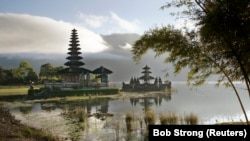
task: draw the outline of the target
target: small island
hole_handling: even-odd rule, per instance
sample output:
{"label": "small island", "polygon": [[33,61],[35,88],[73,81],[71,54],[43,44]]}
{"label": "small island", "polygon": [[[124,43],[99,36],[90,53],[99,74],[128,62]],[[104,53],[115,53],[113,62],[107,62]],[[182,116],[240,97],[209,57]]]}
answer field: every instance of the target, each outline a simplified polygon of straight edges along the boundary
{"label": "small island", "polygon": [[59,81],[52,81],[44,82],[44,88],[36,89],[34,88],[33,84],[30,84],[30,88],[28,91],[27,99],[43,98],[54,97],[77,96],[80,96],[92,94],[118,94],[119,90],[118,88],[109,88],[109,81],[108,76],[114,72],[109,69],[103,66],[101,66],[93,70],[82,67],[86,64],[82,61],[83,57],[79,55],[81,55],[81,50],[79,42],[78,34],[76,29],[73,29],[71,35],[68,51],[68,56],[66,57],[67,61],[64,63],[65,67],[61,68],[56,73],[63,79]]}
{"label": "small island", "polygon": [[[132,77],[129,83],[130,84],[127,84],[123,82],[122,85],[122,90],[124,91],[131,92],[148,91],[163,91],[170,90],[171,88],[171,82],[169,81],[168,80],[163,83],[161,78],[159,77],[154,77],[150,75],[151,71],[150,72],[150,67],[149,67],[146,65],[143,69],[142,73],[144,74],[142,76],[138,78],[139,77]],[[154,78],[154,83],[150,83],[150,80],[153,80]],[[141,79],[144,82],[140,82]]]}

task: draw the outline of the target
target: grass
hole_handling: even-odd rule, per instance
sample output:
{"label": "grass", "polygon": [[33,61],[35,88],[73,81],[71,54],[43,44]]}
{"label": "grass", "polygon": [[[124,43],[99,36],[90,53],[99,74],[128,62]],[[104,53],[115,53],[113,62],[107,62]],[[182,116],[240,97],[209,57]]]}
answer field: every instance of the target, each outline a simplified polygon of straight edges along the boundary
{"label": "grass", "polygon": [[[5,86],[1,85],[0,88],[0,101],[16,101],[23,100],[24,98],[28,93],[28,91],[30,87],[28,85],[16,86]],[[43,85],[36,85],[35,88],[39,88],[43,87]]]}
{"label": "grass", "polygon": [[17,133],[16,131],[16,133],[12,135],[15,136],[20,139],[24,139],[24,140],[28,138],[29,139],[42,140],[54,141],[58,141],[62,140],[58,137],[54,136],[50,133],[45,130],[41,130],[26,126],[27,125],[21,125],[18,131]]}
{"label": "grass", "polygon": [[[26,95],[28,91],[29,87],[28,85],[26,86],[0,86],[0,96],[13,95]],[[43,86],[42,85],[39,85],[35,86],[35,88],[39,88]]]}
{"label": "grass", "polygon": [[3,141],[15,140],[22,141],[30,140],[35,141],[62,141],[62,139],[58,137],[53,135],[49,132],[47,130],[37,129],[36,129],[20,123],[20,121],[15,119],[15,117],[11,115],[9,111],[3,108],[1,104],[0,107],[0,140]]}
{"label": "grass", "polygon": [[[114,96],[119,94],[119,89],[107,88],[109,89],[102,89],[94,90],[96,89],[77,90],[68,91],[66,90],[61,90],[59,91],[53,90],[53,94],[51,94],[55,96],[47,98],[45,99],[47,100],[60,99],[60,97],[68,99],[86,99],[90,97],[90,96],[94,98],[107,97],[114,97]],[[29,86],[28,85],[26,86],[0,86],[0,101],[8,101],[23,100],[26,95],[27,95],[29,90]],[[41,85],[37,85],[34,88],[35,90],[39,90],[45,86]],[[85,93],[87,94],[84,94]]]}
{"label": "grass", "polygon": [[0,86],[0,101],[10,101],[23,99],[24,96],[28,94],[27,93],[29,88],[28,86]]}
{"label": "grass", "polygon": [[27,86],[26,88],[22,87],[20,88],[0,88],[0,96],[13,95],[26,95],[29,88]]}

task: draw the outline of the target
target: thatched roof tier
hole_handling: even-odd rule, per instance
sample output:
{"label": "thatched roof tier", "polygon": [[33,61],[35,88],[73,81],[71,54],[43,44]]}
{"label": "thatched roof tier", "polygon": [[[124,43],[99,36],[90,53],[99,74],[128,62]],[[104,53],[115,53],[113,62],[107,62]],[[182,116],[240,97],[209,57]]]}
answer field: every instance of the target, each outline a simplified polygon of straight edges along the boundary
{"label": "thatched roof tier", "polygon": [[142,69],[146,70],[150,69],[147,65]]}
{"label": "thatched roof tier", "polygon": [[63,69],[58,71],[58,73],[80,73],[78,74],[85,73],[83,74],[91,73],[91,70],[89,70],[85,68],[81,68],[83,67],[79,68],[73,68],[75,69],[67,68]]}
{"label": "thatched roof tier", "polygon": [[[78,46],[81,45],[74,42],[80,42],[78,41],[69,41],[72,43],[68,45],[71,46]],[[70,50],[71,49],[75,49],[71,47],[72,48],[67,48]],[[78,48],[80,47],[76,48],[78,50],[81,48]],[[72,37],[71,39],[73,39]]]}
{"label": "thatched roof tier", "polygon": [[85,65],[85,63],[78,61],[69,61],[67,62],[63,65],[70,66],[80,66]]}
{"label": "thatched roof tier", "polygon": [[66,58],[66,59],[71,60],[80,60],[84,58],[80,56],[69,56],[67,57]]}
{"label": "thatched roof tier", "polygon": [[148,75],[144,75],[138,78],[140,79],[147,80],[152,79],[156,79],[152,76]]}
{"label": "thatched roof tier", "polygon": [[80,55],[82,53],[80,52],[69,52],[66,54],[73,55]]}
{"label": "thatched roof tier", "polygon": [[92,71],[93,74],[109,74],[114,73],[112,71],[102,66],[100,66],[100,67]]}
{"label": "thatched roof tier", "polygon": [[145,74],[152,73],[151,71],[147,70],[143,71],[141,72],[143,73],[147,73]]}

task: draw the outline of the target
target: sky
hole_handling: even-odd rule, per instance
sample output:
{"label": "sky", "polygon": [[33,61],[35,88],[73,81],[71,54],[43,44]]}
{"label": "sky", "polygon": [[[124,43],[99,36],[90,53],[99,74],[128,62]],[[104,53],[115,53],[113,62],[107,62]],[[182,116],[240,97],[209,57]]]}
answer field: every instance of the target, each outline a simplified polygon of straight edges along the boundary
{"label": "sky", "polygon": [[89,53],[101,52],[109,47],[107,45],[100,35],[106,35],[114,33],[137,33],[141,35],[151,28],[164,26],[169,24],[177,26],[183,23],[176,21],[174,17],[170,16],[171,10],[163,10],[159,8],[171,0],[87,0],[10,0],[1,0],[0,9],[0,45],[1,53],[66,53],[67,51],[70,34],[72,29],[77,28],[81,45],[86,47],[82,52]]}
{"label": "sky", "polygon": [[74,24],[78,24],[87,28],[99,34],[108,34],[116,32],[131,32],[142,33],[149,28],[156,25],[165,25],[169,23],[174,23],[173,18],[168,14],[167,10],[161,10],[160,7],[166,4],[167,0],[147,0],[145,3],[145,0],[73,0],[75,1],[67,0],[5,0],[1,0],[0,11],[2,14],[9,13],[22,14],[26,14],[34,16],[38,16],[50,18],[57,21],[61,21],[68,22]]}
{"label": "sky", "polygon": [[[91,59],[95,61],[95,60],[106,57],[105,59],[116,56],[122,58],[124,58],[116,54],[108,52],[111,48],[101,35],[108,35],[116,33],[136,33],[140,35],[152,28],[169,25],[173,25],[178,28],[182,26],[184,22],[181,20],[177,20],[169,14],[175,9],[166,9],[162,10],[161,7],[171,0],[88,0],[0,0],[0,55],[4,55],[8,57],[24,55],[24,57],[30,56],[45,59],[49,57],[56,59],[56,55],[67,55],[71,33],[72,29],[76,29],[79,36],[81,50],[84,61],[89,60],[85,57],[90,54],[94,57],[96,57]],[[146,57],[146,62],[150,61],[154,66],[158,65],[158,70],[160,71],[165,69],[163,65],[158,61],[155,60],[153,54],[151,54]],[[116,72],[127,71],[122,67],[126,67],[126,64],[122,65],[118,60],[120,66],[115,66],[121,69]],[[126,44],[123,46],[118,46],[123,49],[131,49],[132,45],[130,44]],[[132,53],[131,56],[125,56],[132,61]],[[132,68],[134,64],[130,63],[130,67]],[[130,75],[125,72],[124,73],[126,75]],[[96,65],[96,62],[91,62]]]}

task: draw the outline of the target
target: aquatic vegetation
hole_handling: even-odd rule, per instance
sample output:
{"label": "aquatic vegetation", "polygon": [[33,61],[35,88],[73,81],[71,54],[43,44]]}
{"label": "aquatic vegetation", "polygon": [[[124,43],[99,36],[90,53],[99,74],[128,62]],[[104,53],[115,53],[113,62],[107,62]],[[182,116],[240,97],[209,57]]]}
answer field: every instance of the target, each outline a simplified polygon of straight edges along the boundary
{"label": "aquatic vegetation", "polygon": [[189,113],[189,114],[184,116],[184,118],[185,124],[192,125],[198,124],[198,116],[193,113]]}
{"label": "aquatic vegetation", "polygon": [[148,125],[154,125],[156,121],[156,117],[155,114],[153,110],[149,108],[150,109],[146,109],[145,113],[144,120],[147,126]]}
{"label": "aquatic vegetation", "polygon": [[129,132],[133,131],[133,126],[132,128],[133,123],[132,123],[135,118],[134,114],[130,112],[126,113],[125,121],[126,121],[127,132]]}
{"label": "aquatic vegetation", "polygon": [[68,110],[68,109],[66,106],[64,110],[62,113],[62,115],[66,116],[68,118],[77,119],[78,122],[85,122],[85,121],[87,118],[87,114],[84,108],[80,107],[76,107],[76,108],[72,110]]}
{"label": "aquatic vegetation", "polygon": [[179,119],[177,115],[175,113],[171,112],[165,115],[163,114],[160,114],[159,119],[160,117],[160,123],[161,125],[172,124],[177,124]]}

